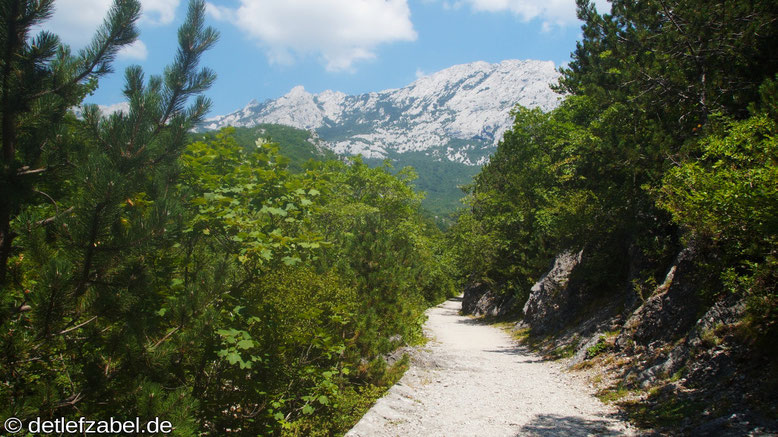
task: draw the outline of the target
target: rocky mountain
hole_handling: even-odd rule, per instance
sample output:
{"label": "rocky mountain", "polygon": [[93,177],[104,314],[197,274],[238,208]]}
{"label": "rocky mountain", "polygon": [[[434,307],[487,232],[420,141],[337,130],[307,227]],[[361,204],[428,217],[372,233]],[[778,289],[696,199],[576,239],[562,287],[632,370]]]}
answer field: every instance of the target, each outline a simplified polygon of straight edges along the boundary
{"label": "rocky mountain", "polygon": [[446,160],[473,166],[484,163],[512,122],[509,110],[517,104],[551,110],[557,105],[560,97],[548,87],[560,77],[552,61],[509,60],[494,64],[481,62],[459,65],[422,77],[405,87],[358,95],[349,95],[329,90],[313,95],[299,85],[280,98],[263,102],[252,101],[245,107],[230,114],[209,119],[204,123],[203,130],[217,129],[228,125],[249,127],[265,123],[282,124],[315,132],[325,145],[338,154],[362,155],[368,158],[393,158],[409,152],[420,152],[436,161]]}

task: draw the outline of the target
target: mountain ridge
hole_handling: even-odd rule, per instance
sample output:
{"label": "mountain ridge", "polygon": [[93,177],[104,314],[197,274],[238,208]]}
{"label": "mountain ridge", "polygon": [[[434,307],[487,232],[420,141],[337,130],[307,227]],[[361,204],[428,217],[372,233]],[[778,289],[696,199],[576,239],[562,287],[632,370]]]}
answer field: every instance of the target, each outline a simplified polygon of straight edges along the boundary
{"label": "mountain ridge", "polygon": [[252,100],[244,107],[229,114],[208,118],[199,130],[214,130],[225,126],[248,127],[269,123],[286,125],[315,132],[325,145],[336,153],[344,155],[362,155],[368,158],[392,158],[408,152],[423,152],[434,160],[447,160],[473,166],[484,164],[504,133],[512,124],[511,110],[516,104],[548,111],[557,106],[561,97],[548,87],[560,77],[552,61],[506,60],[493,64],[482,61],[456,65],[422,77],[404,87],[354,95],[328,90],[314,95],[298,85],[281,97],[260,102]]}

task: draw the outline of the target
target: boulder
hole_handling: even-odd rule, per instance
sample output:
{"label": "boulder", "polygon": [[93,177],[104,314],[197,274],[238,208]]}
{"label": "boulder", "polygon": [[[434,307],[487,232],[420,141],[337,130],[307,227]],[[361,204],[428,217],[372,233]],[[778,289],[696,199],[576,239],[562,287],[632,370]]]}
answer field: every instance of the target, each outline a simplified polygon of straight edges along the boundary
{"label": "boulder", "polygon": [[496,292],[490,287],[483,283],[472,283],[465,287],[462,303],[462,314],[469,314],[477,316],[484,315],[495,317],[509,316],[513,311],[516,303],[516,298],[511,295],[503,295]]}
{"label": "boulder", "polygon": [[557,256],[550,270],[543,275],[538,282],[532,286],[528,299],[523,308],[523,325],[532,329],[534,333],[543,333],[559,329],[568,321],[576,306],[577,298],[574,288],[570,283],[570,276],[576,266],[580,264],[583,251],[576,253],[566,252]]}
{"label": "boulder", "polygon": [[664,358],[659,360],[649,368],[640,373],[638,379],[644,387],[649,387],[657,383],[661,379],[679,370],[686,365],[694,349],[709,349],[710,347],[703,344],[706,336],[720,326],[737,324],[742,319],[745,312],[745,302],[733,295],[716,303],[700,318],[689,332],[684,341],[678,343]]}
{"label": "boulder", "polygon": [[680,252],[674,263],[669,270],[664,281],[648,299],[634,311],[625,324],[623,331],[616,343],[618,348],[624,348],[633,340],[637,345],[646,346],[656,341],[667,342],[675,340],[685,335],[694,325],[697,321],[701,307],[701,303],[698,295],[700,283],[697,279],[698,270],[694,262],[695,254],[693,249],[687,248]]}
{"label": "boulder", "polygon": [[489,292],[489,288],[486,284],[479,282],[474,282],[466,284],[462,300],[462,314],[473,314],[477,309],[478,302],[485,294]]}

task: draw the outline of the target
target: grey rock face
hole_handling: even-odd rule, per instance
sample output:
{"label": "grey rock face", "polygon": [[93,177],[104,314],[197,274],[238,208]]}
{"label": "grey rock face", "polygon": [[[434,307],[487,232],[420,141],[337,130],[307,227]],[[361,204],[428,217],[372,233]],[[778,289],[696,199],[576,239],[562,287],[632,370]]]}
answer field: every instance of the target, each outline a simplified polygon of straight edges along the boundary
{"label": "grey rock face", "polygon": [[550,331],[562,326],[572,310],[571,306],[574,304],[575,292],[569,283],[570,275],[581,260],[583,251],[576,253],[563,253],[557,256],[552,267],[531,289],[529,297],[523,308],[523,325],[532,328],[534,333],[541,333]]}
{"label": "grey rock face", "polygon": [[694,250],[686,248],[682,251],[669,271],[663,284],[657,288],[657,292],[644,302],[625,323],[624,330],[617,341],[617,346],[625,347],[630,340],[640,345],[645,346],[658,341],[669,341],[679,338],[691,329],[698,319],[697,315],[701,305],[697,294],[699,285],[695,278],[697,271],[694,262]]}
{"label": "grey rock face", "polygon": [[741,320],[745,311],[745,303],[733,297],[716,303],[700,318],[689,332],[684,341],[677,344],[667,355],[665,359],[661,360],[641,373],[638,377],[644,387],[649,387],[656,383],[659,378],[672,374],[682,368],[690,357],[690,352],[696,348],[703,348],[704,337],[714,330],[718,326],[734,324]]}
{"label": "grey rock face", "polygon": [[582,343],[578,348],[576,352],[568,363],[568,367],[572,367],[586,360],[591,358],[588,352],[591,348],[595,346],[601,341],[600,338],[605,334],[602,332],[597,332],[588,339],[588,340]]}
{"label": "grey rock face", "polygon": [[505,295],[500,295],[491,290],[486,284],[478,283],[467,285],[464,294],[462,304],[462,314],[469,314],[477,316],[484,315],[495,317],[499,317],[508,315],[512,313],[516,304],[516,297]]}
{"label": "grey rock face", "polygon": [[516,104],[548,111],[557,106],[561,97],[548,87],[560,78],[552,61],[508,60],[496,64],[480,62],[454,66],[418,79],[405,87],[357,95],[328,91],[312,95],[299,85],[280,98],[263,102],[252,101],[245,107],[232,113],[206,120],[203,129],[217,129],[228,125],[249,127],[264,123],[276,123],[314,131],[321,137],[329,148],[339,154],[362,155],[369,158],[386,158],[393,154],[421,151],[435,160],[448,160],[469,165],[481,165],[486,162],[505,132],[514,123],[510,111]]}
{"label": "grey rock face", "polygon": [[463,314],[469,314],[473,315],[477,310],[478,304],[482,297],[489,292],[489,288],[484,283],[471,283],[466,286],[464,291],[461,310]]}

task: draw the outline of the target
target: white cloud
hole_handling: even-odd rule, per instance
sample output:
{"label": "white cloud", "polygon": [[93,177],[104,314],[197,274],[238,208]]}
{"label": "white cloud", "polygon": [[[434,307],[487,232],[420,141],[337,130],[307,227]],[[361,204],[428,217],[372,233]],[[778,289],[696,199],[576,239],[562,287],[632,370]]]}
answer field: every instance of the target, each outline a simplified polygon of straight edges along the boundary
{"label": "white cloud", "polygon": [[447,11],[454,11],[458,10],[463,6],[463,2],[461,1],[457,1],[453,3],[445,0],[442,3],[442,5],[443,9]]}
{"label": "white cloud", "polygon": [[61,37],[64,42],[77,47],[85,46],[90,40],[96,29],[102,22],[110,6],[110,0],[59,0],[54,3],[55,10],[52,18],[42,24],[43,29],[53,32]]}
{"label": "white cloud", "polygon": [[146,46],[142,41],[138,39],[132,44],[123,48],[119,51],[118,56],[120,59],[135,60],[145,60],[148,55],[148,50]]}
{"label": "white cloud", "polygon": [[221,21],[230,21],[234,20],[235,15],[233,10],[228,8],[215,5],[207,1],[206,6],[206,14],[209,15],[215,19]]}
{"label": "white cloud", "polygon": [[175,13],[180,3],[180,0],[141,0],[143,13],[142,21],[147,21],[153,24],[160,25],[164,25],[172,23],[175,17]]}
{"label": "white cloud", "polygon": [[415,75],[416,79],[420,79],[428,75],[429,74],[425,72],[422,70],[423,69],[417,68]]}
{"label": "white cloud", "polygon": [[[76,48],[82,47],[90,41],[97,27],[101,25],[112,3],[112,0],[58,0],[54,2],[55,9],[53,17],[49,20],[43,23],[42,28],[53,32],[61,37],[64,42]],[[142,8],[142,16],[140,22],[156,25],[170,24],[175,19],[175,12],[181,0],[141,0]]]}
{"label": "white cloud", "polygon": [[106,106],[102,105],[98,105],[99,110],[103,116],[108,116],[116,112],[121,112],[125,114],[129,114],[130,106],[128,102],[120,102],[110,105]]}
{"label": "white cloud", "polygon": [[[556,27],[562,27],[570,25],[578,25],[575,0],[460,0],[470,5],[473,10],[487,12],[511,12],[524,21],[538,19],[543,21],[542,26],[543,31],[549,31]],[[610,12],[610,4],[605,0],[594,0],[599,13]]]}
{"label": "white cloud", "polygon": [[375,48],[380,44],[398,41],[414,41],[417,36],[410,19],[410,10],[406,0],[240,0],[240,6],[234,9],[208,4],[208,12],[213,18],[231,22],[265,50],[272,63],[290,64],[300,57],[313,54],[320,56],[329,71],[350,70],[356,61],[375,58]]}

